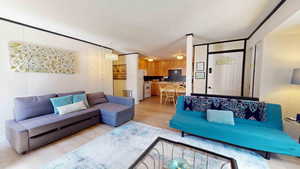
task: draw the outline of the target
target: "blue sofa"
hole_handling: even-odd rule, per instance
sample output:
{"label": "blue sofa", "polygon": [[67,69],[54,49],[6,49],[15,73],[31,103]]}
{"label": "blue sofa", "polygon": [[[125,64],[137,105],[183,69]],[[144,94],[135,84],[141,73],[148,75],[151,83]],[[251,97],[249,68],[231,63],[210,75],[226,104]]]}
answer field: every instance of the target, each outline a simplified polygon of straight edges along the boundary
{"label": "blue sofa", "polygon": [[184,110],[184,96],[179,96],[176,108],[176,113],[170,121],[169,124],[170,127],[182,131],[182,134],[187,133],[235,145],[246,148],[251,149],[267,152],[266,158],[269,159],[270,157],[270,153],[274,153],[300,157],[300,145],[283,131],[283,126],[282,122],[281,109],[280,105],[272,104],[266,104],[267,117],[267,121],[261,122],[250,120],[235,118],[235,126],[209,122],[206,119],[206,113],[202,112],[188,111]]}

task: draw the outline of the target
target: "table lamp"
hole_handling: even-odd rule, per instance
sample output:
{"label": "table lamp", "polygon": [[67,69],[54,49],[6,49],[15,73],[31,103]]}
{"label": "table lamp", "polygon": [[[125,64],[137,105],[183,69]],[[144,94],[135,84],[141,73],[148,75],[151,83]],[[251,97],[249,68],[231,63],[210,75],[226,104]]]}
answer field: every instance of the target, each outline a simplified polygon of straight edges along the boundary
{"label": "table lamp", "polygon": [[[296,68],[295,70],[294,68],[292,75],[291,84],[300,85],[300,68]],[[300,114],[297,114],[296,120],[299,122],[300,122]]]}

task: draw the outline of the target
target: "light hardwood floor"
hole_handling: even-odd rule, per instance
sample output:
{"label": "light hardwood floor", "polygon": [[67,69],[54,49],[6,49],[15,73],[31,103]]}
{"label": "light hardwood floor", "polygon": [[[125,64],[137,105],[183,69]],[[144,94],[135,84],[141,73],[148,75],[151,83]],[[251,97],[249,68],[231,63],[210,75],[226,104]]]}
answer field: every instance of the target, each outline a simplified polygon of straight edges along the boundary
{"label": "light hardwood floor", "polygon": [[[102,135],[114,129],[113,128],[103,124],[100,124],[82,131],[74,135],[65,138],[54,143],[48,145],[39,149],[28,153],[24,155],[18,155],[11,149],[7,143],[0,144],[0,169],[38,169],[45,164],[49,163],[49,162],[58,158],[64,154],[71,151],[92,140],[97,137]],[[159,97],[154,97],[144,101],[136,106],[136,115],[134,120],[140,122],[154,126],[169,129],[173,131],[177,131],[168,127],[168,122],[171,118],[175,111],[175,106],[171,105],[163,105],[159,103]],[[300,169],[300,159],[292,157],[273,155],[271,160],[268,161],[270,169]]]}

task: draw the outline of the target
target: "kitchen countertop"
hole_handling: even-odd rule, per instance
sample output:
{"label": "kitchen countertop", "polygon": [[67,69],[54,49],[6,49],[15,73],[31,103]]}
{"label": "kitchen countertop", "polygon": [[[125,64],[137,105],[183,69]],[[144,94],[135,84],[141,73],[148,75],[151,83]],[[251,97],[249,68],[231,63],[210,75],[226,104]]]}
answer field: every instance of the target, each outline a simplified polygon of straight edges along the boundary
{"label": "kitchen countertop", "polygon": [[176,84],[183,84],[186,82],[182,82],[168,81],[152,81],[152,83],[166,84],[171,84],[169,83]]}

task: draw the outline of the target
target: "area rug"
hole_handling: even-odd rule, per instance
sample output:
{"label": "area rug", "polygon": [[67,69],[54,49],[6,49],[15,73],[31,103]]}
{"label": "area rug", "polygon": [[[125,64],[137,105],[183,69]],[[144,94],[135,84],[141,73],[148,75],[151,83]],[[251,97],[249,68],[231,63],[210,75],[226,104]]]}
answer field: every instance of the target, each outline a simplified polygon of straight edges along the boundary
{"label": "area rug", "polygon": [[128,169],[131,165],[145,150],[158,136],[180,142],[211,151],[226,156],[236,159],[239,169],[269,169],[266,160],[254,152],[228,145],[193,136],[186,136],[182,138],[179,133],[164,129],[154,127],[140,123],[131,121],[111,131],[104,135],[100,136],[75,150],[66,154],[42,168],[45,169]]}

